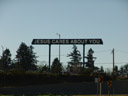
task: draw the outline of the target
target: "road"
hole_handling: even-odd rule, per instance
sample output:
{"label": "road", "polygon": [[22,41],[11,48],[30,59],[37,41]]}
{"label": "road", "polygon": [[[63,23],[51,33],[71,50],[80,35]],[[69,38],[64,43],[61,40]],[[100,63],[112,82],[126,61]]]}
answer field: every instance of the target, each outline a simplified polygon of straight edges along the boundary
{"label": "road", "polygon": [[[28,95],[34,94],[32,95],[37,94],[59,94],[76,95],[93,94],[97,94],[97,84],[93,82],[82,82],[80,83],[67,83],[51,84],[35,85],[31,86],[15,87],[10,87],[0,88],[0,94],[8,95],[11,94],[17,94],[15,95],[24,94],[30,94]],[[122,81],[113,81],[112,83],[112,87],[110,89],[110,93],[113,94],[128,94],[128,80],[124,80]],[[108,94],[108,88],[106,83],[105,81],[102,85],[102,93],[104,94]]]}

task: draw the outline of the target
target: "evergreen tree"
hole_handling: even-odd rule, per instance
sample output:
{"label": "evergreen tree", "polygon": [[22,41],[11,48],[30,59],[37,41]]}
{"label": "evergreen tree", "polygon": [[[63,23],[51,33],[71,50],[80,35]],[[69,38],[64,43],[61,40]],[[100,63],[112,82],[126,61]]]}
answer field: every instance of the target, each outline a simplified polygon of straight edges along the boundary
{"label": "evergreen tree", "polygon": [[62,65],[59,61],[58,58],[55,58],[52,64],[51,68],[51,72],[54,73],[60,74],[62,71]]}
{"label": "evergreen tree", "polygon": [[40,66],[40,68],[39,68],[41,73],[45,73],[49,72],[49,69],[47,65],[45,64],[44,66]]}
{"label": "evergreen tree", "polygon": [[103,66],[101,66],[100,70],[103,74],[104,70]]}
{"label": "evergreen tree", "polygon": [[70,55],[69,53],[67,57],[70,57],[71,61],[69,62],[68,63],[68,69],[71,71],[69,72],[78,73],[79,69],[80,67],[81,69],[81,65],[82,65],[80,61],[81,61],[82,58],[79,50],[78,50],[76,45],[73,45],[73,52],[70,53]]}
{"label": "evergreen tree", "polygon": [[114,69],[115,73],[118,73],[118,66],[115,66]]}
{"label": "evergreen tree", "polygon": [[36,70],[37,68],[36,63],[37,65],[37,59],[36,61],[37,56],[35,56],[35,53],[33,51],[34,48],[32,46],[28,46],[24,43],[21,43],[21,44],[18,50],[17,49],[17,53],[16,58],[18,63],[18,67],[24,69],[25,71],[32,70]]}
{"label": "evergreen tree", "polygon": [[6,71],[4,70],[8,70],[11,63],[11,54],[9,49],[5,49],[7,50],[4,50],[0,60],[0,69]]}
{"label": "evergreen tree", "polygon": [[96,59],[96,57],[93,57],[93,55],[94,51],[90,48],[86,57],[84,58],[87,58],[86,67],[93,68],[94,68],[94,59]]}
{"label": "evergreen tree", "polygon": [[122,76],[127,76],[128,78],[128,64],[126,64],[122,66],[121,65],[120,72]]}

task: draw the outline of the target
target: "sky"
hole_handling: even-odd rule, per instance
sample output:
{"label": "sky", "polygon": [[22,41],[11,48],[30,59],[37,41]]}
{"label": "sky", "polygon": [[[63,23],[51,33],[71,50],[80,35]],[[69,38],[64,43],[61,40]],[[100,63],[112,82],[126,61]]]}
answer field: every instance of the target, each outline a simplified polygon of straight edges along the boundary
{"label": "sky", "polygon": [[[56,33],[60,34],[61,39],[79,39],[98,38],[102,38],[104,45],[85,45],[85,54],[86,56],[88,51],[91,47],[94,51],[94,57],[98,57],[95,62],[95,66],[107,68],[112,68],[112,52],[113,47],[115,50],[115,65],[119,66],[119,67],[127,63],[128,63],[128,43],[127,45],[128,37],[128,0],[0,0],[0,54],[2,54],[2,50],[8,48],[10,49],[12,56],[12,60],[15,56],[17,50],[22,41],[23,42],[30,46],[33,39],[57,39],[60,37]],[[48,63],[49,45],[33,45],[35,49],[34,50],[37,54],[39,61],[44,61]],[[61,61],[64,66],[70,60],[67,56],[72,50],[72,45],[61,45]],[[59,53],[59,45],[52,45],[52,52],[51,63],[54,58],[58,57]],[[78,49],[83,55],[83,46],[81,45],[77,45]]]}

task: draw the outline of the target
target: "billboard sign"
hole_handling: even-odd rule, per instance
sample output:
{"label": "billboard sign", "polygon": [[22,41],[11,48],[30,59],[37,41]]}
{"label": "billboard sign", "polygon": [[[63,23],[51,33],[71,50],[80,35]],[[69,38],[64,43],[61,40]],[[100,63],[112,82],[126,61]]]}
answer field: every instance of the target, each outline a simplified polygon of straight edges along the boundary
{"label": "billboard sign", "polygon": [[39,45],[45,44],[43,45],[52,44],[63,44],[61,45],[69,44],[67,45],[72,44],[103,44],[103,43],[102,39],[33,39],[32,44],[38,44],[36,45],[40,44]]}

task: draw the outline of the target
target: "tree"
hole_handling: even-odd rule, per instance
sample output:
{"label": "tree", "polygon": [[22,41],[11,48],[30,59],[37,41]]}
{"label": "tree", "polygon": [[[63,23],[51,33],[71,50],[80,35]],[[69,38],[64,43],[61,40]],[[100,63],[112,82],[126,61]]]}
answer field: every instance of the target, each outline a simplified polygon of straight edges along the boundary
{"label": "tree", "polygon": [[40,68],[39,68],[41,73],[48,73],[49,71],[49,69],[47,65],[45,64],[44,66],[40,66]]}
{"label": "tree", "polygon": [[104,70],[103,65],[102,67],[101,65],[100,72],[104,73]]}
{"label": "tree", "polygon": [[128,78],[128,64],[126,64],[120,68],[120,72],[122,76],[127,76]]}
{"label": "tree", "polygon": [[51,72],[59,74],[62,72],[62,65],[59,61],[58,58],[55,58],[52,64],[51,68]]}
{"label": "tree", "polygon": [[36,70],[37,68],[36,63],[37,65],[37,57],[33,51],[34,48],[32,46],[28,46],[24,43],[21,43],[21,44],[18,49],[17,52],[16,58],[18,63],[18,67],[24,69],[25,71],[32,70]]}
{"label": "tree", "polygon": [[74,52],[72,52],[66,56],[69,57],[70,57],[71,61],[69,62],[68,63],[68,68],[70,71],[71,72],[75,73],[79,73],[78,70],[79,72],[79,68],[81,68],[81,64],[82,65],[80,61],[81,61],[82,58],[79,50],[78,50],[76,45],[73,45],[73,49],[72,47],[73,51]]}
{"label": "tree", "polygon": [[4,70],[8,70],[11,63],[11,54],[9,49],[5,49],[7,50],[4,50],[0,60],[0,69],[6,71]]}
{"label": "tree", "polygon": [[114,70],[117,74],[118,70],[118,66],[115,66],[114,69]]}
{"label": "tree", "polygon": [[94,68],[94,59],[96,59],[96,57],[93,57],[93,55],[94,51],[90,48],[86,57],[87,58],[86,67],[93,68]]}

